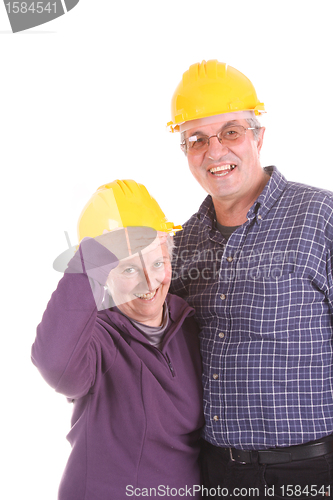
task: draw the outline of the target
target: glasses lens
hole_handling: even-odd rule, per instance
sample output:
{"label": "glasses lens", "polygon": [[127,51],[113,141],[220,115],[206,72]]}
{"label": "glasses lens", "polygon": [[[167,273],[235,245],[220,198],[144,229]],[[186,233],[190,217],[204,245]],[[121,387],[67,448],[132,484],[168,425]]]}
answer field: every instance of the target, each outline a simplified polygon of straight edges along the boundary
{"label": "glasses lens", "polygon": [[208,136],[191,136],[185,140],[187,149],[188,152],[194,154],[202,152],[207,148],[208,142]]}
{"label": "glasses lens", "polygon": [[227,144],[231,142],[233,143],[243,141],[245,136],[246,130],[243,126],[239,125],[233,125],[235,126],[230,126],[222,130],[220,134],[219,135],[219,140],[223,142],[225,144]]}

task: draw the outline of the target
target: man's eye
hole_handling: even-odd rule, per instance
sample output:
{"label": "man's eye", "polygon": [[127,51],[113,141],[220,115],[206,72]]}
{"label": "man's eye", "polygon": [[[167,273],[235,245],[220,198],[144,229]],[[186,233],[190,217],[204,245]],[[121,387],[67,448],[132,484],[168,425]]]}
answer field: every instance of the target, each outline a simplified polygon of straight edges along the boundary
{"label": "man's eye", "polygon": [[240,138],[241,133],[240,129],[239,129],[235,127],[224,130],[222,133],[222,138],[227,139],[231,139],[233,140],[238,138],[239,136]]}
{"label": "man's eye", "polygon": [[198,136],[193,136],[188,139],[189,145],[190,148],[197,147],[203,145],[207,142],[207,137],[203,136],[202,137]]}

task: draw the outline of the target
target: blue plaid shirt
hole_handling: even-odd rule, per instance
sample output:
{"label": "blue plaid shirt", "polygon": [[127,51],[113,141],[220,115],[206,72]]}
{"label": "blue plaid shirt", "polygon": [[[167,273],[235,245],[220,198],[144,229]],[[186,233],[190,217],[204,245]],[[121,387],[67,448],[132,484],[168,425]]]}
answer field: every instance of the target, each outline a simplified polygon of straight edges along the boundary
{"label": "blue plaid shirt", "polygon": [[333,432],[332,334],[333,282],[332,272],[333,228],[333,193],[287,181],[275,167],[268,167],[271,178],[257,200],[247,214],[247,222],[238,228],[226,241],[216,228],[216,218],[211,196],[207,197],[198,211],[184,225],[184,230],[175,237],[177,247],[173,263],[172,292],[184,297],[195,310],[201,333],[205,419],[204,438],[214,445],[250,449],[262,449],[278,446],[289,446],[320,438]]}

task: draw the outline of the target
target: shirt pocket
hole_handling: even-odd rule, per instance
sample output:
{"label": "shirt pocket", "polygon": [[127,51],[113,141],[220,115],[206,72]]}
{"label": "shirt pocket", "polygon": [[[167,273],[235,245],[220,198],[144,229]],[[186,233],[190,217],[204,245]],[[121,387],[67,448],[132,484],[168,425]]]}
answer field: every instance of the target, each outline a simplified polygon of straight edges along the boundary
{"label": "shirt pocket", "polygon": [[[242,336],[249,335],[253,339],[263,336],[279,339],[293,338],[307,332],[311,332],[316,323],[327,307],[327,302],[324,293],[316,287],[312,280],[298,273],[291,273],[273,278],[266,278],[254,279],[245,283],[243,292],[239,297],[239,304],[235,304],[234,327],[239,320],[238,326]],[[240,313],[237,314],[237,307]]]}

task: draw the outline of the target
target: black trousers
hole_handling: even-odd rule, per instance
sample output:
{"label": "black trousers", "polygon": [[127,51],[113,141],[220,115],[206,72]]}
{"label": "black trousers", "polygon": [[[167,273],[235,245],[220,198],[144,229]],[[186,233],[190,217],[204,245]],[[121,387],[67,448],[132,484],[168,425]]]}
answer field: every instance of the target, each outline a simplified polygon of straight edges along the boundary
{"label": "black trousers", "polygon": [[333,453],[312,459],[275,465],[265,464],[259,464],[257,460],[250,464],[243,464],[232,460],[225,454],[221,454],[218,448],[204,441],[202,446],[201,459],[203,480],[202,499],[219,498],[247,499],[266,500],[273,499],[296,500],[322,499],[333,498]]}

